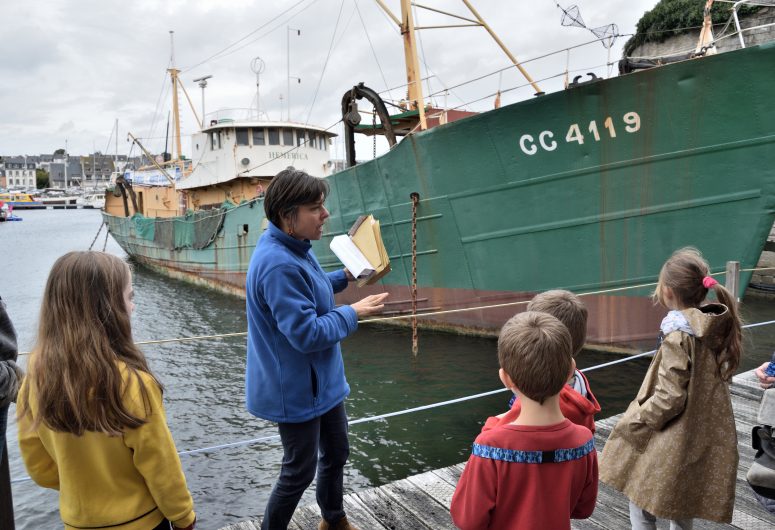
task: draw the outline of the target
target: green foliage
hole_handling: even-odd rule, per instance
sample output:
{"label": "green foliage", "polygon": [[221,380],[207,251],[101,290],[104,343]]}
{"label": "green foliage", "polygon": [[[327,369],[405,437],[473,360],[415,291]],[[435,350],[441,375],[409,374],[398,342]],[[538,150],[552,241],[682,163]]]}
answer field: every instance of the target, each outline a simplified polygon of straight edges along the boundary
{"label": "green foliage", "polygon": [[55,150],[53,154],[56,155],[63,155],[65,154],[65,150],[62,148]]}
{"label": "green foliage", "polygon": [[[698,27],[702,26],[705,0],[662,0],[651,10],[646,12],[638,22],[636,28],[636,34],[625,43],[623,52],[624,56],[628,56],[639,46],[647,42],[662,42],[671,37],[692,31],[699,31]],[[713,24],[725,24],[731,15],[731,4],[715,2],[711,10],[711,16]],[[738,15],[743,16],[748,15],[760,10],[762,6],[744,6],[738,9]]]}
{"label": "green foliage", "polygon": [[49,174],[46,170],[38,168],[36,171],[36,188],[41,189],[50,187],[49,178]]}

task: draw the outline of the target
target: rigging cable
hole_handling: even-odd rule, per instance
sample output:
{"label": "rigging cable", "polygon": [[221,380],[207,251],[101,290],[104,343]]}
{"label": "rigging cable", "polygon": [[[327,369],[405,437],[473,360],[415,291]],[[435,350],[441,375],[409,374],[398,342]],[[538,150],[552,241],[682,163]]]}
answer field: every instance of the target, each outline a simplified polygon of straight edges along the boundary
{"label": "rigging cable", "polygon": [[[362,24],[363,29],[376,63],[383,81],[386,87],[389,87],[383,70],[380,63],[366,26],[359,8],[357,0],[354,4],[357,12]],[[390,94],[390,89],[387,89],[388,95],[391,100],[393,98],[391,92]]]}
{"label": "rigging cable", "polygon": [[344,6],[345,0],[342,1],[335,26],[326,58],[318,82],[308,114],[304,125],[308,125],[318,94],[322,80],[326,70],[328,62],[330,58],[339,24]]}
{"label": "rigging cable", "polygon": [[[288,13],[308,0],[301,0],[296,3],[246,35],[234,42],[230,44],[218,52],[205,59],[200,62],[188,67],[180,73],[185,73],[209,61],[217,58],[235,46],[266,27],[267,26]],[[318,0],[313,0],[311,5],[315,3]],[[251,44],[256,41],[252,41],[247,44]],[[231,53],[238,50],[233,50]]]}

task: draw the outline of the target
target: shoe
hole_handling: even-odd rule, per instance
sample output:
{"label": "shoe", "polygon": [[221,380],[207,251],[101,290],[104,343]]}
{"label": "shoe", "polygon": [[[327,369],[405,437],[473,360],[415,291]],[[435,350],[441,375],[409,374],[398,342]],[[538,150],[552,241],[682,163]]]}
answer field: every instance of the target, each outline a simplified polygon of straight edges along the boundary
{"label": "shoe", "polygon": [[332,525],[322,518],[318,525],[318,530],[358,530],[358,528],[354,526],[348,521],[346,515],[336,523]]}

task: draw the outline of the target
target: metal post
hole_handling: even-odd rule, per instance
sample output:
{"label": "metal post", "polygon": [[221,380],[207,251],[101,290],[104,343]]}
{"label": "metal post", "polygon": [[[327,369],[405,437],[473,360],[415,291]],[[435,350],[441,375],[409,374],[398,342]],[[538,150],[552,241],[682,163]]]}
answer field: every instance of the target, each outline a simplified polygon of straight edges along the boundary
{"label": "metal post", "polygon": [[8,454],[7,443],[2,449],[3,456],[0,462],[0,528],[7,530],[15,530],[14,521],[12,495],[8,458]]}
{"label": "metal post", "polygon": [[739,301],[740,270],[740,262],[736,261],[728,261],[726,265],[726,275],[725,286],[728,291],[735,297],[736,301]]}
{"label": "metal post", "polygon": [[743,38],[742,29],[741,29],[737,11],[738,7],[741,3],[746,3],[744,1],[739,1],[734,4],[732,9],[733,13],[733,16],[741,48],[745,48],[745,43]]}

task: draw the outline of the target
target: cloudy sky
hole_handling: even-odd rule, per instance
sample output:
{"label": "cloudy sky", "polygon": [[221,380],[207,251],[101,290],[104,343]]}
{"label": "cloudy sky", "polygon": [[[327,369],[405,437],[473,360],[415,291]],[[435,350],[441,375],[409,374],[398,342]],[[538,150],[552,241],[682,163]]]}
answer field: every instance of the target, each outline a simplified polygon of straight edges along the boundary
{"label": "cloudy sky", "polygon": [[[114,122],[118,119],[118,153],[128,154],[127,131],[143,139],[148,149],[161,152],[171,100],[167,70],[171,61],[170,30],[174,30],[174,59],[197,113],[201,113],[202,91],[193,80],[211,74],[205,97],[206,113],[225,108],[248,108],[256,105],[256,78],[250,62],[260,56],[266,67],[260,78],[261,108],[271,120],[288,117],[287,73],[294,77],[290,87],[290,119],[328,127],[338,121],[342,93],[361,80],[394,102],[405,96],[403,61],[402,41],[397,29],[373,0],[35,0],[30,2],[3,1],[0,8],[3,31],[0,48],[0,155],[49,153],[66,145],[70,153],[115,152]],[[420,57],[425,93],[439,93],[431,99],[436,105],[481,110],[492,108],[492,98],[471,102],[498,91],[526,83],[514,68],[456,88],[458,84],[509,66],[509,61],[482,28],[457,28],[420,31]],[[562,12],[553,0],[473,0],[473,4],[521,62],[594,39],[587,29],[561,26]],[[621,34],[633,33],[637,20],[658,0],[576,0],[585,24],[591,28],[616,23]],[[599,42],[571,50],[570,69],[606,75],[608,52]],[[534,79],[548,78],[565,70],[565,52],[525,64]],[[463,3],[455,0],[423,0],[420,4],[472,17]],[[416,9],[418,26],[460,23],[427,10]],[[181,121],[184,134],[194,132],[197,121],[183,98]],[[503,105],[532,96],[529,87],[503,93]],[[545,92],[561,89],[561,76],[538,83]],[[622,37],[614,43],[610,57],[615,62],[627,37]],[[394,13],[400,15],[399,0],[384,0]],[[341,144],[336,143],[334,156],[341,156]],[[184,155],[190,142],[183,138]],[[558,0],[567,9],[571,1]]]}

